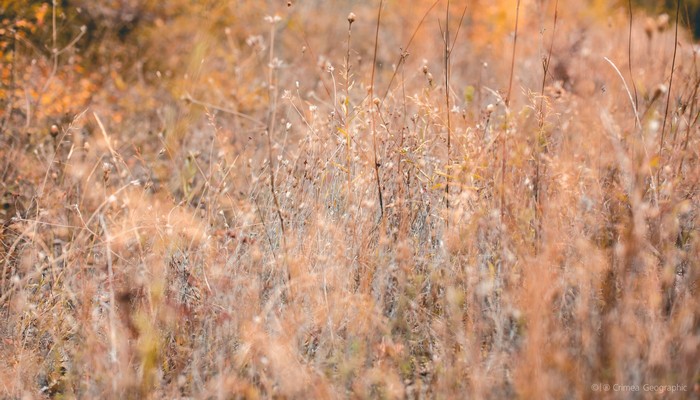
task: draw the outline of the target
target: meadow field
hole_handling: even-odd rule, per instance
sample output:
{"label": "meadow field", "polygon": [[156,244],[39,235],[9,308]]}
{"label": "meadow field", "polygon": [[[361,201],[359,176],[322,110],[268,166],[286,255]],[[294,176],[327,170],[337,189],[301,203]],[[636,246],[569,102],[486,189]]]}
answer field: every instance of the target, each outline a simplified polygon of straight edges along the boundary
{"label": "meadow field", "polygon": [[327,399],[497,399],[700,398],[700,73],[693,31],[698,2],[521,0],[247,0],[61,0],[0,0],[0,399]]}

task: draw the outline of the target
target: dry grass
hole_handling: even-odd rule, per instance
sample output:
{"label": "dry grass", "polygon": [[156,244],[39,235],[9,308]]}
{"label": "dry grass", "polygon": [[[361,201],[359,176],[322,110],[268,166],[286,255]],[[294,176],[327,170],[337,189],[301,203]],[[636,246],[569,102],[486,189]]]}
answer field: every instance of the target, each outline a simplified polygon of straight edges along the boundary
{"label": "dry grass", "polygon": [[[201,3],[124,1],[120,8],[76,0],[83,13],[105,24],[82,31],[67,9],[45,7],[46,17],[22,39],[5,34],[2,98],[1,176],[3,193],[0,303],[0,398],[602,398],[697,398],[700,394],[700,279],[698,86],[697,51],[683,28],[674,47],[674,18],[649,19],[636,9],[630,33],[628,4],[544,1],[452,2],[446,13],[446,3],[385,1],[379,26],[377,4],[325,1]],[[517,2],[520,7],[516,48],[513,44]],[[677,385],[673,394],[647,385]],[[141,20],[124,23],[132,10]]]}

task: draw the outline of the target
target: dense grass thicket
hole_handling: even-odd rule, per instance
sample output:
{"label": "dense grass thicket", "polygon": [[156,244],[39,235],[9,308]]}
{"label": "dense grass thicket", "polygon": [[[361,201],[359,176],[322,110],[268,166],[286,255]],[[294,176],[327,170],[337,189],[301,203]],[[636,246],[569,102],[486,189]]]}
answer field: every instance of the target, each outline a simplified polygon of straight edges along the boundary
{"label": "dense grass thicket", "polygon": [[700,394],[700,117],[698,54],[690,29],[693,11],[683,2],[668,2],[666,10],[627,1],[488,0],[264,1],[112,0],[0,1],[0,398],[301,398],[511,398],[534,399],[621,398],[697,398]]}

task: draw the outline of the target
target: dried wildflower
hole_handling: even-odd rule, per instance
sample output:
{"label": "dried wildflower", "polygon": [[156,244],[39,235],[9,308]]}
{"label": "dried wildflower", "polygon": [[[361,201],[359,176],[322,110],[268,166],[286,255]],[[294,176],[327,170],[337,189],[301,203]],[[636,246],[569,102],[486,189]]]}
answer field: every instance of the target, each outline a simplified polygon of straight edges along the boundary
{"label": "dried wildflower", "polygon": [[352,12],[350,12],[347,18],[348,21],[350,25],[356,20],[356,15]]}
{"label": "dried wildflower", "polygon": [[668,88],[669,87],[664,84],[660,84],[656,86],[652,95],[652,99],[651,100],[652,102],[656,100],[661,96],[666,94],[668,92]]}
{"label": "dried wildflower", "polygon": [[648,39],[651,39],[656,29],[656,22],[653,18],[649,17],[647,17],[645,21],[644,28],[645,34],[647,35]]}
{"label": "dried wildflower", "polygon": [[277,15],[271,16],[269,15],[264,17],[264,21],[270,24],[274,24],[280,21],[281,21],[281,17]]}
{"label": "dried wildflower", "polygon": [[664,32],[669,26],[670,18],[668,14],[664,13],[657,17],[656,24],[657,31],[660,33]]}
{"label": "dried wildflower", "polygon": [[274,69],[279,69],[283,67],[284,63],[282,60],[276,57],[272,59],[270,63],[268,63],[268,67]]}
{"label": "dried wildflower", "polygon": [[52,124],[50,128],[50,133],[53,138],[56,138],[59,132],[59,129],[57,125],[56,124]]}
{"label": "dried wildflower", "polygon": [[109,175],[111,171],[112,167],[112,165],[108,162],[104,162],[102,166],[103,176],[103,181],[106,183],[109,179]]}
{"label": "dried wildflower", "polygon": [[263,52],[266,48],[265,42],[264,38],[260,35],[252,35],[246,38],[246,45],[247,45],[252,48],[257,52],[259,53]]}

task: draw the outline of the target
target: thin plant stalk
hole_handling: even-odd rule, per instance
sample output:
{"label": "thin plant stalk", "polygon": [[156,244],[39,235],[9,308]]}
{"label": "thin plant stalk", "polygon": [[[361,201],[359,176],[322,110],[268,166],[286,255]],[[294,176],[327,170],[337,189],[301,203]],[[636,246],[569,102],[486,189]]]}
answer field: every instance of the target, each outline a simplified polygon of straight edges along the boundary
{"label": "thin plant stalk", "polygon": [[[379,171],[379,164],[377,154],[376,131],[376,112],[371,109],[371,126],[373,146],[374,166],[380,209],[380,218],[383,218],[384,214],[384,206]],[[374,106],[374,85],[376,64],[378,47],[378,42],[382,8],[383,4],[383,0],[380,0],[378,11],[377,21],[375,35],[374,51],[372,64],[370,86],[370,107]]]}
{"label": "thin plant stalk", "polygon": [[352,25],[355,19],[355,15],[351,13],[348,17],[348,23],[347,46],[345,65],[346,69],[345,72],[345,98],[343,106],[344,113],[343,114],[346,145],[347,190],[348,204],[351,204],[352,194],[352,172],[351,165],[352,153],[351,149],[352,143],[350,133],[349,114],[350,100],[351,70],[350,59],[351,41]]}
{"label": "thin plant stalk", "polygon": [[680,0],[677,0],[676,15],[676,21],[674,41],[674,49],[672,61],[671,72],[667,94],[667,97],[661,134],[660,138],[659,155],[663,151],[665,138],[665,132],[669,108],[672,89],[673,79],[674,74],[677,51],[678,35],[678,30],[680,10]]}
{"label": "thin plant stalk", "polygon": [[[553,45],[556,34],[556,30],[558,18],[558,0],[555,3],[552,35],[546,59],[543,62],[543,74],[538,115],[539,113],[538,130],[538,135],[535,142],[535,174],[533,194],[535,205],[535,247],[538,252],[542,235],[542,204],[541,181],[542,177],[541,154],[541,149],[540,142],[544,133],[544,93],[553,51]],[[546,152],[547,148],[545,143],[543,150]]]}
{"label": "thin plant stalk", "polygon": [[450,1],[448,0],[446,7],[446,16],[444,42],[444,60],[445,92],[446,121],[447,125],[447,155],[445,176],[446,182],[444,199],[446,208],[449,209],[449,205],[450,167],[451,134],[450,102],[449,90],[450,58],[451,49],[449,46],[450,35],[449,34],[449,15]]}
{"label": "thin plant stalk", "polygon": [[516,16],[514,36],[514,42],[512,52],[510,74],[507,95],[505,99],[506,113],[506,118],[505,131],[502,138],[502,146],[501,150],[502,152],[501,175],[501,220],[503,220],[505,213],[505,194],[507,155],[507,136],[508,124],[507,117],[508,115],[512,92],[512,85],[514,73],[516,50],[517,46],[518,28],[520,4],[520,0],[518,0],[516,7]]}
{"label": "thin plant stalk", "polygon": [[639,106],[638,101],[638,96],[637,89],[633,74],[632,67],[632,37],[633,17],[632,0],[628,0],[629,18],[629,24],[628,47],[628,65],[630,77],[634,93],[634,97],[635,105],[638,109]]}
{"label": "thin plant stalk", "polygon": [[275,70],[274,59],[275,28],[274,19],[271,23],[270,39],[269,62],[268,85],[270,104],[270,115],[268,123],[267,136],[270,178],[270,187],[278,218],[280,223],[283,241],[286,241],[285,223],[276,191],[274,175],[274,161],[272,149],[272,137],[274,132],[277,108],[277,90],[274,81]]}

